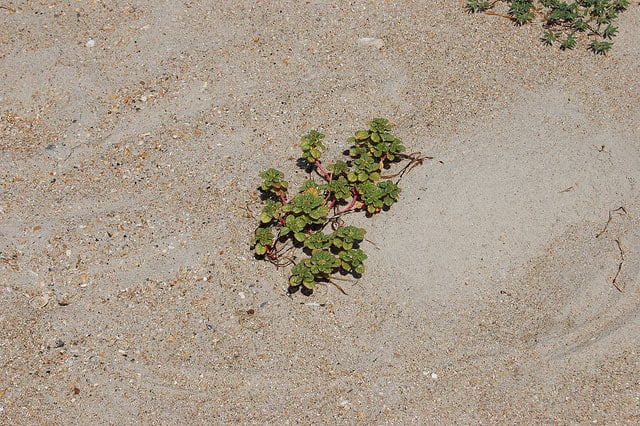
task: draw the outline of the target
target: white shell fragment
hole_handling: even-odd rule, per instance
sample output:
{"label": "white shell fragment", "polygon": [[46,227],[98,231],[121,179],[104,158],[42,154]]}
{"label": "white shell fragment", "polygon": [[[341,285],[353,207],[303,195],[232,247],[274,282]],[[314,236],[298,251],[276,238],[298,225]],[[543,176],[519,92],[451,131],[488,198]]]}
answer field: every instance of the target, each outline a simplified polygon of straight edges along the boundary
{"label": "white shell fragment", "polygon": [[378,38],[364,37],[366,38],[362,38],[358,39],[358,45],[364,47],[373,47],[377,49],[381,49],[385,44],[383,40]]}

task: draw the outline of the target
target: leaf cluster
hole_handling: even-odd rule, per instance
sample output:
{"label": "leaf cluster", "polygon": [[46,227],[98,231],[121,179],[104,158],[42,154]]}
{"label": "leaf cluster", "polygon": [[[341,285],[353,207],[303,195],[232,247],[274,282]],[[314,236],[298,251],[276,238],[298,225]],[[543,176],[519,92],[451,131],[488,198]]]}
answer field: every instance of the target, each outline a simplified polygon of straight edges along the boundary
{"label": "leaf cluster", "polygon": [[[576,48],[579,39],[589,39],[589,49],[595,54],[606,54],[613,45],[612,40],[619,30],[614,24],[620,13],[626,10],[630,2],[626,0],[578,0],[571,2],[555,0],[510,0],[501,3],[509,3],[508,15],[517,26],[532,22],[537,16],[541,16],[546,29],[541,39],[545,45],[557,45],[563,50]],[[486,12],[495,7],[500,0],[491,2],[471,0],[466,2],[467,11],[471,13]]]}
{"label": "leaf cluster", "polygon": [[[331,277],[338,273],[359,276],[364,272],[364,262],[368,256],[359,247],[366,233],[364,229],[344,224],[341,217],[347,213],[363,211],[370,215],[377,213],[392,206],[399,199],[400,187],[388,177],[383,177],[382,172],[396,163],[407,161],[411,165],[423,163],[421,157],[403,154],[405,148],[401,141],[391,134],[392,125],[386,119],[378,118],[369,122],[367,129],[358,131],[347,140],[351,145],[346,159],[336,161],[324,168],[320,159],[327,148],[322,141],[324,134],[314,130],[303,136],[300,143],[302,158],[309,164],[312,175],[303,184],[295,195],[290,196],[288,192],[289,185],[281,171],[271,168],[259,174],[263,181],[260,187],[265,199],[252,242],[256,256],[264,258],[279,266],[284,265],[281,246],[291,247],[304,258],[297,262],[290,256],[289,263],[294,263],[289,281],[290,289],[303,287],[311,291],[318,282],[332,282]],[[329,224],[332,233],[325,232]]]}

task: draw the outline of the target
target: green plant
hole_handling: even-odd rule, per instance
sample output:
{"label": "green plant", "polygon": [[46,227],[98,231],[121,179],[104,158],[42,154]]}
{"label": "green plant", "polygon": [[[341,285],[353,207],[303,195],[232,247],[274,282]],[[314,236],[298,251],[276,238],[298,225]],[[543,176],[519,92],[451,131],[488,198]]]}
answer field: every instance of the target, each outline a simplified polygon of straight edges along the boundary
{"label": "green plant", "polygon": [[[533,21],[537,15],[541,17],[546,30],[541,39],[544,44],[549,45],[558,44],[561,50],[573,49],[580,39],[590,38],[589,49],[596,54],[606,54],[614,44],[610,41],[617,33],[618,29],[614,24],[620,13],[626,10],[630,3],[626,0],[578,0],[571,2],[555,0],[541,0],[537,1],[529,0],[496,0],[491,2],[470,0],[466,2],[467,12],[472,13],[482,12],[509,18],[518,26],[526,24]],[[493,11],[501,3],[509,3],[508,12],[504,14]]]}
{"label": "green plant", "polygon": [[[301,288],[312,291],[318,282],[330,282],[343,291],[334,281],[337,273],[359,276],[364,272],[364,262],[368,257],[359,247],[366,233],[364,229],[344,224],[342,217],[349,213],[363,211],[370,216],[392,206],[399,199],[400,189],[397,184],[405,172],[431,158],[422,156],[418,153],[404,154],[405,148],[401,141],[391,134],[392,125],[385,119],[378,118],[369,122],[368,129],[358,131],[347,140],[351,145],[347,160],[338,160],[325,168],[320,160],[327,148],[322,141],[324,134],[314,130],[303,136],[300,145],[305,166],[312,175],[303,184],[294,196],[289,197],[288,186],[281,171],[272,168],[260,173],[264,204],[252,242],[256,256],[267,260],[278,266],[293,264],[289,281],[290,292]],[[397,174],[382,176],[383,171],[400,162],[406,163]],[[292,248],[304,258],[297,262],[291,252]],[[332,229],[331,233],[324,232],[328,226]],[[315,171],[321,182],[313,178]],[[397,177],[396,182],[390,180]]]}
{"label": "green plant", "polygon": [[466,6],[469,13],[473,13],[482,12],[488,10],[492,7],[492,2],[488,1],[480,1],[470,0],[469,2],[468,0]]}

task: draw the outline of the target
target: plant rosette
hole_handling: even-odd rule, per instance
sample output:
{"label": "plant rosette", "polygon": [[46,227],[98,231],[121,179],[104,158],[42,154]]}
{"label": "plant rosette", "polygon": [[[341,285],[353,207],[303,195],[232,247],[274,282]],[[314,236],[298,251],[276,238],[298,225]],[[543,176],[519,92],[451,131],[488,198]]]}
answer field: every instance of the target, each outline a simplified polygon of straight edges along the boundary
{"label": "plant rosette", "polygon": [[[294,196],[289,193],[289,185],[281,171],[271,168],[259,173],[263,181],[259,188],[263,192],[264,204],[259,217],[260,224],[255,231],[252,242],[255,255],[279,266],[293,264],[289,281],[290,291],[302,287],[312,291],[319,282],[329,282],[344,292],[331,278],[335,273],[350,274],[357,278],[364,273],[364,262],[368,257],[359,246],[366,233],[365,229],[343,224],[342,216],[348,213],[363,211],[369,215],[375,214],[392,206],[399,198],[400,188],[396,185],[405,172],[422,163],[425,158],[418,153],[409,155],[404,154],[405,148],[401,141],[390,133],[392,126],[385,118],[370,120],[368,129],[355,132],[348,140],[351,144],[347,159],[336,161],[325,168],[321,160],[326,148],[323,142],[324,134],[314,130],[303,136],[300,142],[302,158],[310,167],[305,167],[311,174]],[[404,168],[393,176],[400,176],[394,183],[390,177],[381,177],[381,170],[400,162],[406,162]],[[330,235],[323,231],[328,225],[334,230]],[[299,255],[289,254],[292,250]]]}

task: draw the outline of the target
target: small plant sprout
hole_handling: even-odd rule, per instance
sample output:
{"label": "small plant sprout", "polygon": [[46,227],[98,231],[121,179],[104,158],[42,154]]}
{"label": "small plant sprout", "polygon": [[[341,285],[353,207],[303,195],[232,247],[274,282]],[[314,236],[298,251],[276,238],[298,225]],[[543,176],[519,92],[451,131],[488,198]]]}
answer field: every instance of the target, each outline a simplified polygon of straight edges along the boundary
{"label": "small plant sprout", "polygon": [[267,253],[272,245],[274,240],[274,236],[269,228],[260,227],[255,230],[255,236],[253,240],[255,247],[255,252],[259,255],[263,255]]}
{"label": "small plant sprout", "polygon": [[589,49],[596,54],[600,54],[603,55],[607,53],[610,49],[612,47],[612,43],[607,41],[604,41],[592,40],[589,46]]}
{"label": "small plant sprout", "polygon": [[[466,8],[469,13],[477,13],[482,12],[493,15],[502,16],[512,20],[518,26],[532,22],[537,16],[541,18],[546,29],[541,39],[545,45],[551,45],[558,44],[561,50],[573,49],[579,41],[589,40],[589,49],[595,54],[606,54],[614,44],[610,40],[617,34],[618,30],[614,23],[620,13],[626,10],[630,2],[626,0],[579,0],[571,2],[552,0],[496,0],[491,2],[481,1],[466,1]],[[508,14],[498,13],[491,10],[503,3],[508,3]]]}
{"label": "small plant sprout", "polygon": [[535,17],[533,1],[531,0],[512,0],[509,11],[509,15],[513,17],[514,23],[519,26],[526,24],[532,21]]}
{"label": "small plant sprout", "polygon": [[560,45],[561,50],[572,49],[576,46],[577,42],[573,34],[573,33],[566,35],[566,39],[562,41]]}
{"label": "small plant sprout", "polygon": [[[289,281],[290,293],[299,289],[310,292],[321,282],[331,283],[344,293],[343,289],[335,282],[337,274],[350,274],[358,278],[364,271],[364,262],[368,257],[360,247],[366,233],[364,229],[344,224],[343,215],[363,210],[369,216],[389,208],[398,200],[400,192],[398,184],[405,172],[431,158],[423,156],[419,153],[405,154],[405,148],[401,141],[391,134],[392,125],[386,119],[378,118],[369,122],[368,129],[358,131],[347,140],[351,145],[347,158],[324,166],[321,160],[326,148],[323,142],[324,134],[314,130],[301,138],[302,159],[309,167],[304,166],[311,174],[295,195],[289,194],[287,181],[281,171],[271,168],[260,173],[264,204],[252,242],[256,257],[267,260],[278,266],[293,264]],[[383,177],[384,171],[399,163],[405,163],[397,173]]]}
{"label": "small plant sprout", "polygon": [[468,12],[470,13],[474,13],[483,12],[490,9],[492,6],[492,2],[486,1],[479,1],[474,0],[470,1],[467,1],[466,7]]}
{"label": "small plant sprout", "polygon": [[260,174],[260,177],[264,180],[261,186],[261,190],[267,192],[272,192],[278,196],[281,201],[286,203],[286,194],[288,186],[287,182],[283,180],[284,174],[278,170],[271,168]]}

